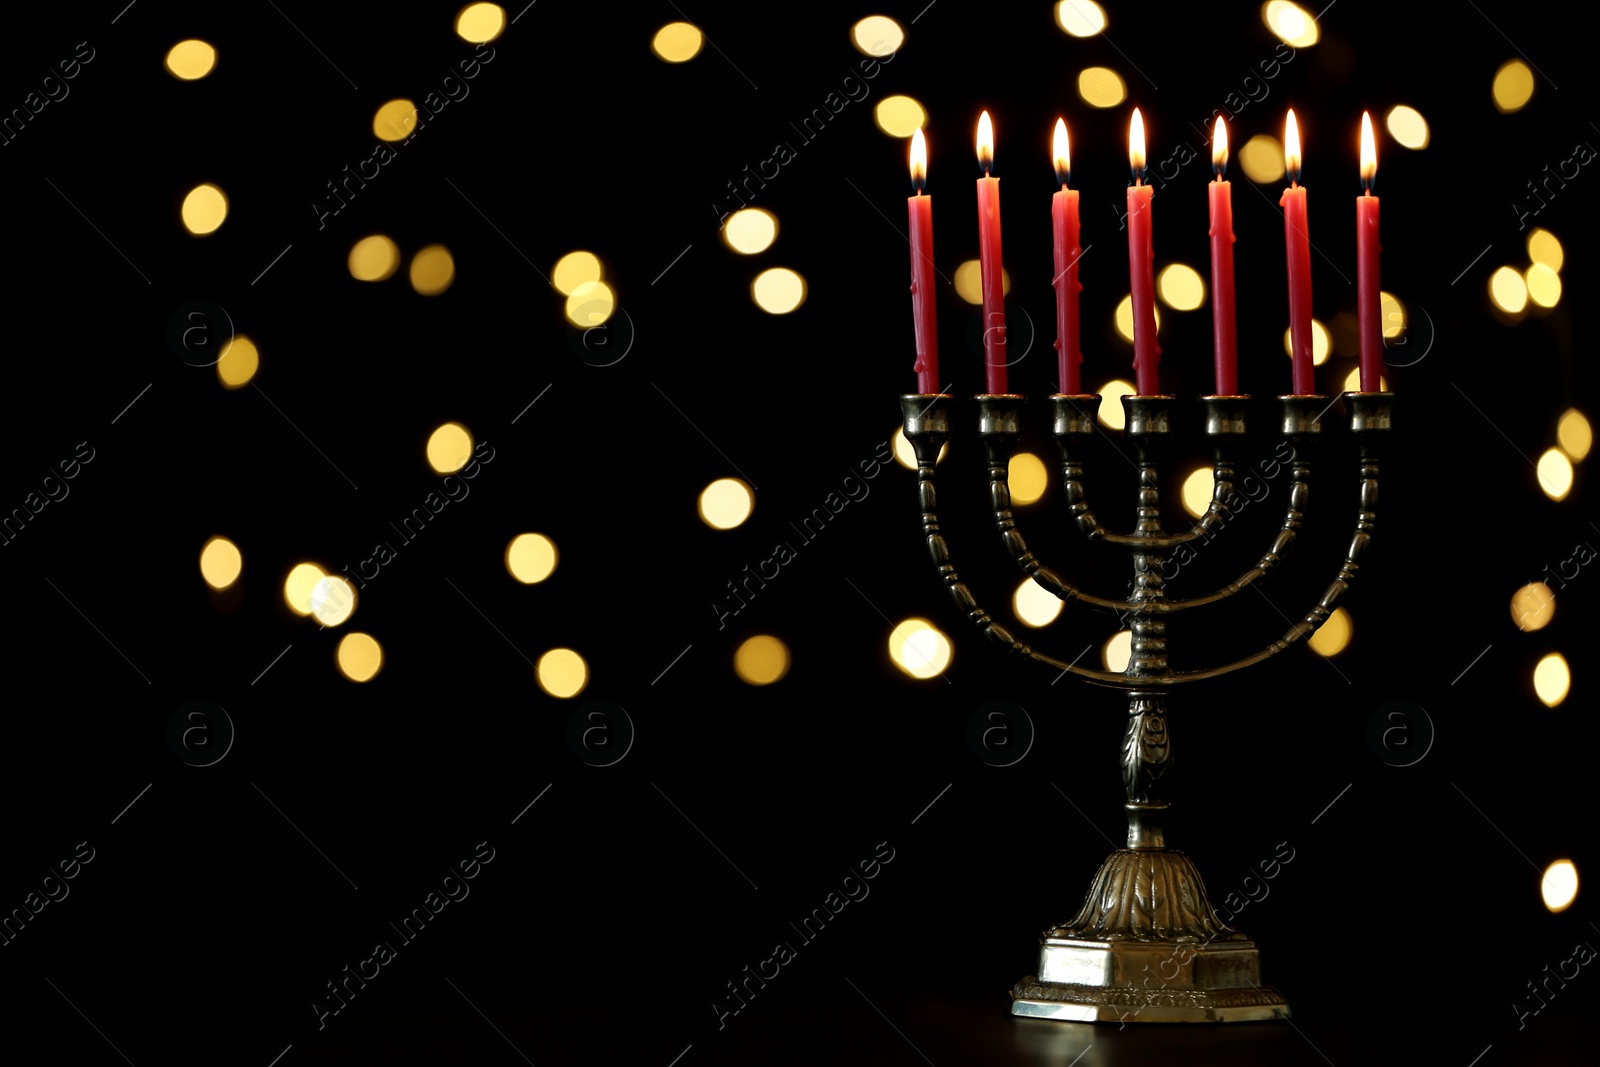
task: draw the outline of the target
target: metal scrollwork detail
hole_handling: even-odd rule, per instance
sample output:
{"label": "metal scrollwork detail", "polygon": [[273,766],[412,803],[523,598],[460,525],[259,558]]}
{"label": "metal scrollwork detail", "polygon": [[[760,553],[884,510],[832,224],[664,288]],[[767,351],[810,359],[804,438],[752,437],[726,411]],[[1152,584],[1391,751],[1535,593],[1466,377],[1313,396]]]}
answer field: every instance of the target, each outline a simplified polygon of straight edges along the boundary
{"label": "metal scrollwork detail", "polygon": [[1149,697],[1130,698],[1130,712],[1122,750],[1122,778],[1130,803],[1152,803],[1157,801],[1155,785],[1173,763],[1172,749],[1163,699]]}

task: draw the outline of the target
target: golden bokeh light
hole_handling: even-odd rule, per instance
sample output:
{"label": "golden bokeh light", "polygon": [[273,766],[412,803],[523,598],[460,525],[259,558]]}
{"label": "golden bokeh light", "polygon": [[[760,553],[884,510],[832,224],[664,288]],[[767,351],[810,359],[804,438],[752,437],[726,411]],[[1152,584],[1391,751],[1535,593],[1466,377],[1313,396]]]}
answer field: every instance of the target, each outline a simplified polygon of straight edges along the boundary
{"label": "golden bokeh light", "polygon": [[1396,297],[1385,291],[1380,291],[1380,320],[1383,324],[1383,337],[1387,339],[1399,337],[1404,334],[1407,324],[1406,314],[1404,304]]}
{"label": "golden bokeh light", "polygon": [[574,650],[566,648],[556,648],[548,651],[539,658],[536,665],[536,679],[539,685],[547,694],[560,699],[566,699],[578,695],[585,687],[588,680],[588,667],[582,656]]}
{"label": "golden bokeh light", "polygon": [[1562,292],[1562,283],[1556,270],[1545,264],[1534,263],[1526,270],[1525,281],[1529,300],[1535,305],[1546,308],[1552,308],[1559,302]]}
{"label": "golden bokeh light", "polygon": [[770,268],[757,275],[751,286],[752,299],[763,310],[771,314],[785,314],[793,311],[804,302],[806,295],[806,282],[800,274],[789,268]]}
{"label": "golden bokeh light", "polygon": [[1385,124],[1392,138],[1401,145],[1409,149],[1418,150],[1426,147],[1430,139],[1430,131],[1426,121],[1419,111],[1407,105],[1398,105],[1390,109],[1385,118]]}
{"label": "golden bokeh light", "polygon": [[441,294],[450,288],[455,275],[453,256],[443,244],[434,244],[426,247],[416,253],[411,262],[409,274],[410,283],[418,294],[425,296],[433,296]]}
{"label": "golden bokeh light", "polygon": [[[1130,293],[1122,299],[1117,306],[1114,313],[1114,321],[1116,332],[1129,342],[1134,341],[1132,298]],[[1156,326],[1159,332],[1161,318],[1158,308],[1152,305],[1152,309]]]}
{"label": "golden bokeh light", "polygon": [[1502,267],[1494,272],[1489,281],[1489,292],[1494,304],[1502,310],[1512,314],[1520,313],[1525,309],[1528,299],[1527,286],[1523,275],[1511,267]]}
{"label": "golden bokeh light", "polygon": [[1200,518],[1210,507],[1215,486],[1215,478],[1213,470],[1209,467],[1200,467],[1191,472],[1182,483],[1181,498],[1184,509],[1192,518]]}
{"label": "golden bokeh light", "polygon": [[386,142],[397,142],[403,140],[414,132],[417,124],[417,108],[412,100],[401,98],[397,98],[381,104],[375,113],[372,128],[375,136]]}
{"label": "golden bokeh light", "polygon": [[1542,454],[1536,466],[1537,479],[1541,488],[1550,499],[1557,501],[1564,499],[1570,491],[1573,483],[1573,468],[1566,453],[1556,448],[1550,448]]}
{"label": "golden bokeh light", "polygon": [[701,31],[690,23],[679,21],[664,25],[654,36],[651,43],[651,49],[661,59],[670,63],[683,63],[697,56],[703,47],[704,37]]}
{"label": "golden bokeh light", "polygon": [[191,81],[205,77],[214,69],[216,61],[216,49],[207,42],[197,39],[188,39],[175,44],[166,55],[164,65],[168,72],[180,80]]}
{"label": "golden bokeh light", "polygon": [[1260,134],[1250,138],[1238,151],[1239,164],[1249,179],[1259,184],[1270,184],[1280,182],[1286,174],[1284,150],[1283,144],[1271,135]]}
{"label": "golden bokeh light", "polygon": [[1078,90],[1082,99],[1091,106],[1103,109],[1119,105],[1126,99],[1127,93],[1124,81],[1113,69],[1095,66],[1086,68],[1078,74]]}
{"label": "golden bokeh light", "polygon": [[336,650],[336,664],[339,671],[349,680],[360,683],[369,681],[378,674],[383,665],[384,656],[381,644],[370,635],[362,632],[350,632],[342,638]]}
{"label": "golden bokeh light", "polygon": [[1205,284],[1200,274],[1191,267],[1180,263],[1173,263],[1162,269],[1156,277],[1157,291],[1163,301],[1176,310],[1188,311],[1198,309],[1205,301]]}
{"label": "golden bokeh light", "polygon": [[1576,407],[1565,411],[1558,422],[1557,433],[1559,446],[1572,460],[1580,462],[1586,458],[1592,446],[1592,430],[1588,419]]}
{"label": "golden bokeh light", "polygon": [[1113,379],[1105,384],[1100,390],[1101,400],[1098,410],[1098,421],[1108,429],[1121,430],[1125,427],[1126,412],[1121,399],[1124,395],[1134,395],[1137,391],[1133,383],[1120,379]]}
{"label": "golden bokeh light", "polygon": [[711,481],[701,493],[698,500],[698,511],[701,518],[707,525],[720,530],[734,529],[744,523],[753,511],[753,492],[747,483],[738,478],[726,477]]}
{"label": "golden bokeh light", "polygon": [[887,16],[873,15],[859,20],[851,29],[851,41],[858,51],[870,57],[882,57],[897,51],[904,43],[905,33],[897,21]]}
{"label": "golden bokeh light", "polygon": [[[961,262],[952,276],[952,284],[958,296],[969,304],[982,305],[982,284],[981,261],[976,258]],[[1008,295],[1011,287],[1009,273],[1002,266],[1002,295]]]}
{"label": "golden bokeh light", "polygon": [[1522,586],[1511,596],[1510,609],[1513,621],[1521,630],[1528,632],[1536,631],[1551,623],[1555,610],[1555,595],[1547,584],[1540,580]]}
{"label": "golden bokeh light", "polygon": [[1529,235],[1526,241],[1527,251],[1531,262],[1541,264],[1559,272],[1564,264],[1564,250],[1560,241],[1549,231],[1541,227],[1536,227]]}
{"label": "golden bokeh light", "polygon": [[1553,913],[1558,913],[1570,906],[1577,894],[1579,886],[1578,874],[1572,861],[1568,859],[1561,859],[1553,862],[1545,869],[1541,881],[1541,895],[1546,908]]}
{"label": "golden bokeh light", "polygon": [[564,255],[555,265],[551,273],[551,283],[561,294],[570,296],[578,286],[590,282],[599,281],[602,276],[602,266],[598,257],[589,251],[577,250]]}
{"label": "golden bokeh light", "polygon": [[589,329],[604,324],[616,310],[617,300],[614,290],[604,281],[596,280],[579,283],[568,296],[565,305],[565,316],[572,325],[581,329]]}
{"label": "golden bokeh light", "polygon": [[[1331,338],[1328,330],[1320,320],[1313,319],[1311,324],[1312,342],[1312,361],[1314,366],[1319,366],[1325,363],[1331,354]],[[1293,357],[1292,328],[1285,331],[1283,344],[1286,356]]]}
{"label": "golden bokeh light", "polygon": [[348,256],[348,270],[353,278],[360,281],[377,282],[389,279],[398,269],[402,258],[398,245],[386,235],[374,234],[361,239],[353,245]]}
{"label": "golden bokeh light", "polygon": [[253,341],[245,335],[235,334],[223,347],[216,366],[216,371],[220,382],[226,389],[239,389],[251,381],[259,369],[259,353]]}
{"label": "golden bokeh light", "polygon": [[899,623],[890,634],[888,645],[891,659],[899,669],[913,678],[926,679],[938,676],[945,670],[951,660],[952,646],[948,638],[924,618],[912,618]]}
{"label": "golden bokeh light", "polygon": [[205,543],[200,554],[199,564],[202,577],[213,589],[222,590],[229,588],[238,578],[242,569],[242,553],[232,541],[222,536],[214,536]]}
{"label": "golden bokeh light", "polygon": [[1045,463],[1036,455],[1030,452],[1020,452],[1013,455],[1009,461],[1008,478],[1012,503],[1020,507],[1036,503],[1044,494],[1048,485],[1048,473]]}
{"label": "golden bokeh light", "polygon": [[295,565],[290,571],[284,582],[284,596],[288,607],[298,615],[307,616],[312,613],[312,593],[316,586],[327,575],[320,566],[306,561]]}
{"label": "golden bokeh light", "polygon": [[474,446],[472,435],[463,425],[452,421],[440,425],[430,435],[426,445],[426,459],[435,472],[444,475],[460,470],[470,460]]}
{"label": "golden bokeh light", "polygon": [[543,581],[551,575],[557,564],[558,554],[554,542],[544,535],[536,533],[524,533],[518,535],[509,542],[504,557],[505,567],[516,580],[525,584],[535,584]]}
{"label": "golden bokeh light", "polygon": [[772,245],[777,234],[777,220],[771,213],[759,208],[744,208],[730,215],[723,226],[723,239],[734,251],[748,255],[762,252]]}
{"label": "golden bokeh light", "polygon": [[335,575],[326,575],[313,585],[309,600],[312,616],[325,627],[333,627],[341,624],[348,619],[355,609],[356,593],[350,583],[343,578]]}
{"label": "golden bokeh light", "polygon": [[507,23],[505,10],[498,3],[476,2],[464,6],[458,13],[455,20],[455,33],[467,43],[479,44],[491,42],[503,32]]}
{"label": "golden bokeh light", "polygon": [[1565,700],[1570,688],[1571,675],[1567,662],[1560,653],[1550,653],[1541,658],[1535,666],[1532,679],[1536,695],[1547,707],[1555,707]]}
{"label": "golden bokeh light", "polygon": [[782,679],[788,672],[791,661],[790,652],[786,644],[777,637],[769,635],[755,635],[742,642],[734,654],[734,669],[740,679],[750,685],[761,686],[772,684]]}
{"label": "golden bokeh light", "polygon": [[917,129],[927,126],[927,111],[919,101],[907,95],[890,95],[877,104],[874,111],[875,122],[883,132],[898,138],[911,137]]}
{"label": "golden bokeh light", "polygon": [[[1351,369],[1344,380],[1341,392],[1349,392],[1360,391],[1360,371],[1358,367]],[[1386,376],[1380,373],[1378,391],[1388,391],[1389,387]]]}
{"label": "golden bokeh light", "polygon": [[1528,103],[1533,93],[1535,85],[1533,73],[1527,64],[1521,59],[1512,59],[1501,66],[1495,74],[1492,85],[1492,94],[1496,108],[1503,113],[1511,113],[1519,110]]}
{"label": "golden bokeh light", "polygon": [[1353,629],[1350,615],[1343,607],[1334,609],[1326,621],[1310,636],[1308,643],[1312,650],[1326,657],[1334,656],[1345,649],[1351,640]]}
{"label": "golden bokeh light", "polygon": [[1103,31],[1107,26],[1107,18],[1104,9],[1092,0],[1061,0],[1056,7],[1056,18],[1059,26],[1068,34],[1077,37],[1090,37]]}
{"label": "golden bokeh light", "polygon": [[1295,48],[1303,48],[1316,44],[1319,39],[1319,30],[1316,22],[1310,14],[1297,5],[1286,0],[1269,0],[1262,8],[1263,20],[1271,31],[1286,43]]}
{"label": "golden bokeh light", "polygon": [[1102,650],[1102,661],[1105,669],[1115,673],[1125,673],[1131,660],[1132,630],[1123,630],[1114,634],[1104,642]]}
{"label": "golden bokeh light", "polygon": [[[892,437],[892,446],[895,459],[897,463],[909,470],[917,470],[918,466],[915,451],[909,441],[904,434],[903,426],[897,426]],[[945,441],[941,446],[939,454],[936,460],[936,465],[943,462],[948,453],[949,442]]]}
{"label": "golden bokeh light", "polygon": [[1020,582],[1013,596],[1013,610],[1020,621],[1029,627],[1040,628],[1048,625],[1060,615],[1064,605],[1059,598],[1030,578]]}
{"label": "golden bokeh light", "polygon": [[189,232],[196,235],[205,235],[215,232],[225,221],[228,210],[227,198],[219,187],[210,183],[203,183],[191,189],[184,199],[181,208],[182,222]]}

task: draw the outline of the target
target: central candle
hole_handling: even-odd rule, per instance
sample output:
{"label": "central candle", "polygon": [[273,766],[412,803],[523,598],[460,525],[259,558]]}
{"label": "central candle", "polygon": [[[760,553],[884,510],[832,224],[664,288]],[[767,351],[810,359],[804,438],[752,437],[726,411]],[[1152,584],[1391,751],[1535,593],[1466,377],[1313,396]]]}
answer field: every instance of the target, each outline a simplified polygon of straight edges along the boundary
{"label": "central candle", "polygon": [[1379,199],[1372,194],[1377,164],[1370,113],[1363,112],[1360,145],[1360,171],[1364,194],[1358,198],[1358,249],[1357,284],[1359,347],[1359,387],[1362,392],[1374,392],[1382,389],[1383,333],[1379,271]]}
{"label": "central candle", "polygon": [[1067,188],[1070,177],[1070,146],[1064,120],[1058,118],[1054,131],[1053,144],[1054,165],[1061,188],[1052,197],[1053,242],[1055,275],[1054,282],[1058,323],[1057,350],[1060,392],[1075,396],[1081,393],[1079,369],[1082,359],[1079,343],[1080,337],[1078,260],[1080,256],[1079,192]]}
{"label": "central candle", "polygon": [[1279,201],[1284,210],[1290,313],[1290,330],[1292,365],[1292,393],[1299,395],[1314,394],[1310,245],[1308,233],[1306,190],[1298,185],[1302,162],[1301,148],[1296,119],[1291,108],[1286,119],[1285,151],[1286,167],[1291,184]]}
{"label": "central candle", "polygon": [[990,175],[994,155],[992,124],[987,110],[981,112],[977,136],[977,154],[985,175],[977,180],[980,235],[980,260],[984,348],[987,392],[991,394],[1007,393],[1007,357],[998,179]]}
{"label": "central candle", "polygon": [[1234,287],[1231,183],[1224,180],[1228,154],[1227,133],[1221,116],[1216,119],[1213,143],[1213,166],[1216,178],[1209,187],[1213,325],[1214,333],[1215,393],[1224,396],[1237,395],[1236,336],[1236,309]]}
{"label": "central candle", "polygon": [[1160,394],[1158,372],[1160,350],[1156,340],[1151,203],[1154,189],[1143,184],[1146,162],[1144,127],[1140,111],[1135,107],[1130,126],[1129,157],[1133,180],[1127,191],[1127,217],[1130,264],[1130,283],[1135,355],[1136,391],[1141,396]]}
{"label": "central candle", "polygon": [[941,392],[938,377],[938,362],[931,206],[931,197],[924,193],[927,163],[925,139],[920,126],[914,134],[910,151],[910,169],[914,192],[908,201],[912,280],[911,288],[913,304],[918,392],[926,395]]}

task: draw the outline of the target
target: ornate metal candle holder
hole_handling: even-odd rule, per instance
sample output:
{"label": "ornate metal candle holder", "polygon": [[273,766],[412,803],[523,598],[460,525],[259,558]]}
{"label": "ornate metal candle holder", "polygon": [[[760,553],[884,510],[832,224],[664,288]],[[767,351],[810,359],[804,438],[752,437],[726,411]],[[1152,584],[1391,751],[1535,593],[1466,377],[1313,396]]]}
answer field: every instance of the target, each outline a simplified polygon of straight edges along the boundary
{"label": "ornate metal candle holder", "polygon": [[1216,1022],[1261,1020],[1288,1016],[1288,1004],[1273,987],[1261,984],[1259,952],[1252,941],[1217,917],[1192,860],[1165,843],[1166,802],[1157,786],[1174,759],[1167,721],[1168,690],[1182,683],[1214,678],[1260,663],[1312,633],[1325,621],[1353,577],[1375,526],[1379,445],[1390,428],[1393,393],[1345,393],[1359,457],[1360,496],[1354,533],[1337,575],[1313,608],[1278,640],[1242,659],[1207,669],[1175,671],[1167,663],[1166,620],[1170,614],[1223,601],[1256,582],[1279,564],[1299,533],[1310,492],[1309,448],[1321,434],[1321,418],[1332,406],[1331,397],[1311,395],[1282,396],[1281,430],[1291,449],[1288,506],[1272,544],[1254,567],[1215,592],[1186,599],[1167,598],[1162,567],[1173,549],[1217,535],[1241,500],[1234,488],[1235,463],[1246,435],[1247,396],[1203,396],[1205,431],[1214,448],[1214,492],[1207,512],[1184,533],[1163,533],[1160,514],[1160,466],[1181,401],[1173,396],[1125,396],[1127,438],[1137,447],[1138,505],[1133,533],[1115,534],[1099,523],[1087,502],[1082,447],[1096,432],[1099,395],[1052,395],[1053,432],[1062,453],[1065,498],[1077,527],[1089,540],[1125,546],[1133,559],[1131,599],[1103,597],[1081,590],[1038,559],[1025,543],[1012,512],[1007,470],[1019,433],[1024,396],[1010,394],[978,396],[978,430],[987,454],[992,511],[1005,547],[1025,573],[1061,599],[1117,613],[1129,620],[1133,648],[1125,673],[1115,673],[1066,662],[1029,647],[987,613],[959,577],[937,518],[934,466],[950,434],[954,399],[947,394],[901,396],[905,434],[916,452],[923,533],[941,578],[961,611],[990,638],[1017,654],[1098,684],[1126,690],[1129,716],[1120,755],[1128,821],[1127,845],[1104,861],[1077,916],[1043,932],[1037,974],[1025,977],[1012,988],[1013,1015],[1084,1021]]}

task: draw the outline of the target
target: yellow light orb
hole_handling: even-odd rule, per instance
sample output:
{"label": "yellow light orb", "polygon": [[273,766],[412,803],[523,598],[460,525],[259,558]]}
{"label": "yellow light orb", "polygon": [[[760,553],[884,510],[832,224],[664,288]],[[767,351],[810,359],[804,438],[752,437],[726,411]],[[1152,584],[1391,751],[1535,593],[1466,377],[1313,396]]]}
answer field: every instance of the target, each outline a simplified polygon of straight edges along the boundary
{"label": "yellow light orb", "polygon": [[1519,110],[1528,103],[1533,93],[1535,85],[1533,73],[1527,64],[1520,59],[1512,59],[1501,66],[1495,74],[1492,85],[1492,95],[1496,108],[1503,113],[1511,113]]}
{"label": "yellow light orb", "polygon": [[348,270],[353,278],[360,281],[375,282],[386,280],[398,270],[401,258],[400,250],[397,244],[386,235],[374,234],[357,241],[351,248],[348,258]]}
{"label": "yellow light orb", "polygon": [[1112,635],[1104,644],[1102,650],[1102,661],[1106,670],[1115,673],[1125,673],[1131,660],[1132,630],[1123,630]]}
{"label": "yellow light orb", "polygon": [[1553,619],[1555,608],[1555,594],[1545,582],[1537,581],[1522,586],[1511,596],[1510,609],[1514,623],[1523,631],[1530,632],[1542,629]]}
{"label": "yellow light orb", "polygon": [[1560,501],[1570,492],[1573,481],[1573,468],[1566,454],[1559,449],[1551,448],[1542,454],[1536,466],[1537,479],[1541,488],[1550,499]]}
{"label": "yellow light orb", "polygon": [[220,382],[225,388],[236,389],[248,384],[254,377],[259,367],[259,353],[253,341],[245,335],[237,334],[224,344],[216,366],[216,371]]}
{"label": "yellow light orb", "polygon": [[214,69],[216,61],[216,50],[212,45],[200,39],[188,39],[175,44],[167,53],[164,64],[168,72],[180,80],[190,81],[203,78]]}
{"label": "yellow light orb", "polygon": [[1550,912],[1557,913],[1566,909],[1575,899],[1579,885],[1579,878],[1574,864],[1569,859],[1562,859],[1551,863],[1546,869],[1541,880],[1541,894],[1545,905]]}
{"label": "yellow light orb", "polygon": [[1533,683],[1536,695],[1547,707],[1556,707],[1567,697],[1570,687],[1570,672],[1567,662],[1560,653],[1550,653],[1541,658],[1536,665],[1533,674]]}
{"label": "yellow light orb", "polygon": [[929,114],[920,102],[909,96],[897,94],[886,97],[876,105],[874,112],[875,122],[883,132],[897,138],[911,137],[917,129],[927,127]]}
{"label": "yellow light orb", "polygon": [[874,15],[861,19],[851,29],[851,41],[857,50],[870,57],[882,57],[897,51],[905,41],[905,34],[898,22],[886,16]]}
{"label": "yellow light orb", "polygon": [[557,564],[558,554],[553,541],[544,535],[536,533],[524,533],[518,535],[510,541],[505,552],[505,565],[509,573],[517,580],[525,584],[535,584],[543,581],[551,575]]}
{"label": "yellow light orb", "polygon": [[[982,284],[981,261],[977,259],[969,259],[959,264],[952,278],[952,284],[958,296],[963,300],[974,305],[982,305]],[[1011,287],[1009,274],[1002,266],[1002,296],[1008,295]]]}
{"label": "yellow light orb", "polygon": [[1027,626],[1039,628],[1049,625],[1060,615],[1064,605],[1060,599],[1030,578],[1021,581],[1013,596],[1013,609],[1019,620]]}
{"label": "yellow light orb", "polygon": [[1249,139],[1240,149],[1238,154],[1239,164],[1249,179],[1259,184],[1270,184],[1280,182],[1286,175],[1284,147],[1274,136],[1259,134]]}
{"label": "yellow light orb", "polygon": [[460,38],[469,43],[480,44],[489,42],[497,38],[505,29],[507,22],[505,9],[496,3],[479,2],[466,5],[458,13],[455,20],[455,31]]}
{"label": "yellow light orb", "polygon": [[789,649],[779,638],[769,635],[757,635],[744,640],[734,654],[734,669],[740,679],[750,685],[761,686],[772,684],[782,679],[788,672],[791,661]]}
{"label": "yellow light orb", "polygon": [[[892,448],[896,462],[907,469],[912,470],[917,470],[918,466],[915,452],[911,444],[904,434],[903,426],[897,426],[892,437]],[[936,465],[943,462],[948,452],[949,442],[945,441],[941,446],[939,454],[936,460]]]}
{"label": "yellow light orb", "polygon": [[1048,485],[1048,473],[1044,462],[1036,455],[1030,452],[1020,452],[1013,455],[1009,462],[1008,479],[1012,504],[1024,507],[1037,502],[1044,494]]}
{"label": "yellow light orb", "polygon": [[437,296],[450,288],[455,274],[453,258],[448,249],[441,243],[422,248],[412,259],[409,274],[411,284],[417,293],[424,296]]}
{"label": "yellow light orb", "polygon": [[426,445],[426,457],[429,464],[437,474],[450,474],[463,468],[471,458],[474,445],[472,435],[464,426],[455,422],[448,422],[439,426],[431,433]]}
{"label": "yellow light orb", "polygon": [[722,233],[725,243],[736,252],[748,255],[762,252],[772,245],[777,233],[777,220],[771,213],[759,208],[745,208],[733,213],[725,222]]}
{"label": "yellow light orb", "polygon": [[[1114,313],[1114,322],[1116,330],[1122,337],[1130,342],[1134,340],[1134,328],[1132,302],[1131,293],[1122,299],[1117,306]],[[1159,332],[1161,318],[1159,313],[1159,309],[1152,305],[1152,309],[1156,326]]]}
{"label": "yellow light orb", "polygon": [[890,657],[898,668],[913,678],[924,679],[935,677],[942,673],[950,662],[952,649],[949,639],[925,619],[915,618],[903,621],[894,628],[889,639]]}
{"label": "yellow light orb", "polygon": [[1385,291],[1380,291],[1380,318],[1383,325],[1383,337],[1387,339],[1399,337],[1404,334],[1407,322],[1404,304],[1396,297]]}
{"label": "yellow light orb", "polygon": [[[1319,320],[1313,319],[1311,324],[1312,342],[1312,361],[1314,366],[1319,366],[1326,362],[1331,352],[1331,341],[1329,331]],[[1284,336],[1284,347],[1286,356],[1292,357],[1293,352],[1292,341],[1292,329],[1286,329]]]}
{"label": "yellow light orb", "polygon": [[223,590],[231,586],[238,578],[242,569],[242,553],[232,541],[222,536],[214,536],[205,543],[201,551],[199,563],[203,579],[214,589]]}
{"label": "yellow light orb", "polygon": [[[1355,367],[1347,374],[1341,392],[1360,391],[1360,374],[1359,367]],[[1389,387],[1385,376],[1380,373],[1378,391],[1387,391]]]}
{"label": "yellow light orb", "polygon": [[346,621],[354,611],[356,595],[353,587],[344,578],[333,575],[326,575],[313,586],[309,599],[312,616],[325,627],[334,627]]}
{"label": "yellow light orb", "polygon": [[398,98],[386,102],[379,107],[375,113],[372,125],[374,135],[385,142],[397,142],[405,139],[413,133],[417,124],[418,109],[412,100],[402,98]]}
{"label": "yellow light orb", "polygon": [[1529,235],[1525,243],[1531,262],[1543,264],[1559,272],[1564,264],[1564,250],[1560,241],[1549,231],[1541,227],[1536,227]]}
{"label": "yellow light orb", "polygon": [[756,276],[751,287],[752,299],[763,310],[771,314],[786,314],[796,309],[804,302],[806,295],[806,284],[804,278],[795,271],[782,267],[765,270]]}
{"label": "yellow light orb", "polygon": [[651,49],[661,59],[670,63],[684,63],[696,57],[703,47],[704,35],[698,28],[689,23],[679,21],[664,25],[654,36],[651,43]]}
{"label": "yellow light orb", "polygon": [[1185,510],[1191,517],[1198,518],[1207,512],[1210,506],[1215,486],[1214,471],[1208,467],[1201,467],[1190,473],[1183,483],[1181,491],[1182,502]]}
{"label": "yellow light orb", "polygon": [[1494,272],[1489,282],[1490,299],[1502,310],[1512,314],[1520,313],[1525,309],[1528,298],[1527,285],[1521,273],[1509,267],[1502,267]]}
{"label": "yellow light orb", "polygon": [[285,580],[284,587],[285,601],[291,610],[302,616],[312,615],[312,594],[317,584],[327,575],[317,564],[305,562],[294,565]]}
{"label": "yellow light orb", "polygon": [[1529,299],[1537,306],[1548,308],[1554,307],[1559,302],[1562,292],[1562,284],[1558,273],[1548,265],[1540,263],[1534,263],[1526,270],[1525,279]]}
{"label": "yellow light orb", "polygon": [[1077,37],[1089,37],[1101,32],[1107,27],[1107,19],[1104,9],[1092,0],[1062,0],[1056,7],[1056,17],[1059,26],[1068,34]]}
{"label": "yellow light orb", "polygon": [[196,235],[205,235],[215,232],[225,221],[228,210],[227,198],[219,187],[210,183],[204,183],[195,187],[185,196],[181,209],[182,222],[189,232]]}
{"label": "yellow light orb", "polygon": [[568,296],[565,305],[565,315],[569,323],[581,329],[588,329],[604,324],[616,310],[617,300],[614,290],[604,281],[595,280],[579,283]]}
{"label": "yellow light orb", "polygon": [[753,509],[753,491],[741,478],[726,477],[718,479],[708,484],[699,496],[698,509],[702,521],[715,529],[723,530],[736,528],[748,519]]}
{"label": "yellow light orb", "polygon": [[1295,48],[1303,48],[1316,44],[1320,37],[1317,23],[1311,15],[1297,5],[1286,0],[1270,0],[1262,8],[1263,19],[1269,29],[1286,43]]}
{"label": "yellow light orb", "polygon": [[349,680],[360,683],[367,682],[377,675],[382,668],[384,656],[381,644],[368,634],[360,632],[350,632],[342,638],[336,650],[336,664],[340,672]]}
{"label": "yellow light orb", "polygon": [[536,679],[539,685],[547,694],[560,699],[566,699],[577,695],[585,688],[588,678],[588,667],[582,656],[572,649],[556,648],[547,652],[538,659],[536,666]]}
{"label": "yellow light orb", "polygon": [[1101,401],[1098,411],[1098,421],[1104,426],[1110,429],[1120,430],[1124,428],[1126,415],[1121,398],[1126,395],[1134,395],[1137,391],[1134,384],[1120,379],[1114,379],[1103,386],[1100,391]]}
{"label": "yellow light orb", "polygon": [[1592,447],[1592,430],[1589,422],[1582,412],[1574,408],[1564,412],[1558,423],[1557,434],[1560,447],[1573,461],[1583,461]]}
{"label": "yellow light orb", "polygon": [[597,256],[588,251],[578,250],[567,254],[557,261],[551,273],[551,284],[561,293],[569,296],[582,284],[599,281],[602,276],[602,264]]}
{"label": "yellow light orb", "polygon": [[1103,109],[1117,106],[1126,99],[1126,87],[1124,81],[1113,69],[1095,66],[1086,68],[1078,74],[1078,90],[1082,99],[1091,106]]}
{"label": "yellow light orb", "polygon": [[1188,311],[1198,309],[1205,301],[1205,285],[1200,274],[1191,267],[1175,262],[1162,269],[1156,277],[1157,290],[1162,300],[1176,310]]}
{"label": "yellow light orb", "polygon": [[1334,609],[1326,621],[1309,637],[1309,644],[1312,650],[1326,657],[1332,657],[1348,646],[1352,636],[1353,628],[1350,615],[1343,607]]}
{"label": "yellow light orb", "polygon": [[1397,143],[1409,149],[1418,150],[1426,147],[1430,138],[1429,128],[1425,119],[1416,109],[1405,105],[1399,105],[1392,108],[1386,115],[1385,124],[1391,136]]}

